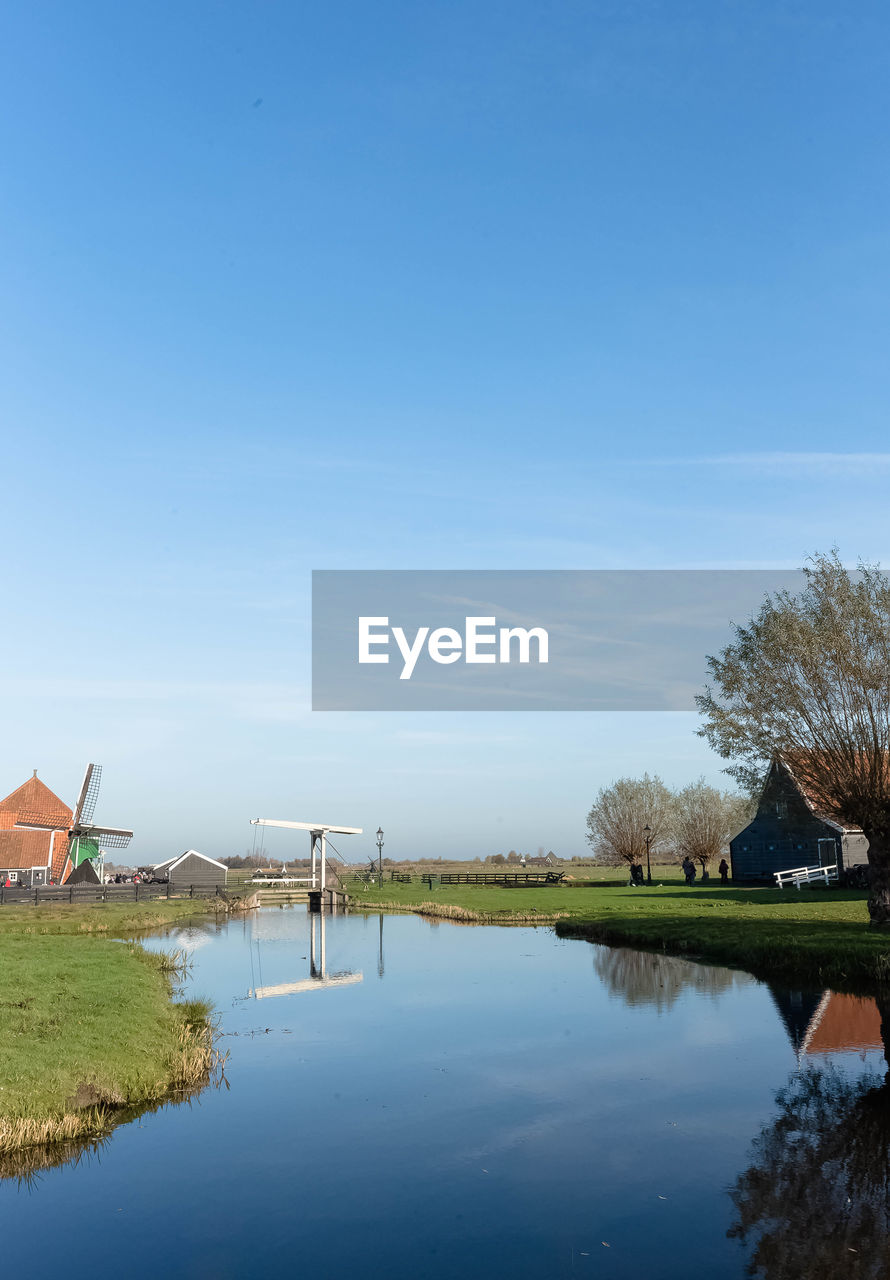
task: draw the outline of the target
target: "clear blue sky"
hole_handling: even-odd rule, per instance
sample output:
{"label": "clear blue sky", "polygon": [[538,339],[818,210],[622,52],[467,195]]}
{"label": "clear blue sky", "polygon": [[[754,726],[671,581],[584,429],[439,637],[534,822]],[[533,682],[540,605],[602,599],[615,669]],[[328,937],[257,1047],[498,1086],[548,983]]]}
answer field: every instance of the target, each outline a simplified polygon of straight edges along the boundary
{"label": "clear blue sky", "polygon": [[887,8],[876,3],[500,3],[53,3],[13,1],[4,12],[0,59],[0,401],[3,447],[0,793],[38,769],[50,786],[71,798],[87,758],[106,769],[100,818],[137,827],[140,860],[194,845],[216,855],[244,851],[254,813],[384,827],[392,855],[546,848],[582,853],[584,814],[597,787],[624,772],[659,771],[671,782],[721,774],[685,715],[312,715],[308,708],[309,573],[312,568],[792,567],[817,548],[888,560],[888,147]]}

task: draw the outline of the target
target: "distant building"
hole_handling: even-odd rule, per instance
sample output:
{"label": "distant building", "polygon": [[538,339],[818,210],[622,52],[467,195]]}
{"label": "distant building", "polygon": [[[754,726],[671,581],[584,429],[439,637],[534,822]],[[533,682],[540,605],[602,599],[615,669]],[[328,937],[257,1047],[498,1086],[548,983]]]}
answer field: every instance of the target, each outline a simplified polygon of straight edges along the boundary
{"label": "distant building", "polygon": [[868,842],[860,827],[842,825],[826,814],[818,798],[796,777],[792,765],[777,756],[770,765],[754,820],[729,843],[733,881],[771,881],[775,872],[807,866],[837,866],[839,873],[867,863]]}
{"label": "distant building", "polygon": [[155,865],[153,869],[154,876],[168,881],[171,887],[205,889],[226,886],[227,869],[226,865],[191,848],[182,854]]}
{"label": "distant building", "polygon": [[[40,780],[35,769],[34,775],[0,802],[0,884],[10,879],[15,885],[24,882],[33,885],[55,882],[59,884],[70,867],[68,860],[68,834],[73,818],[73,811]],[[58,823],[54,830],[27,830],[19,826],[30,821]]]}

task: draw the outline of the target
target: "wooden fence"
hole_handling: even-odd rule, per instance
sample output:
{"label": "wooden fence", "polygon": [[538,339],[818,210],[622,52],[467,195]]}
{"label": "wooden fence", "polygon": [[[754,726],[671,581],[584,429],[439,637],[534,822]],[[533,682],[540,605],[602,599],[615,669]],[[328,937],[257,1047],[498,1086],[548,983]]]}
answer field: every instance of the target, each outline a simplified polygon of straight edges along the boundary
{"label": "wooden fence", "polygon": [[455,872],[444,872],[440,874],[423,875],[422,880],[431,888],[437,883],[442,885],[465,884],[496,885],[506,887],[527,887],[558,884],[564,879],[564,872],[544,872],[540,873],[514,872],[475,873]]}
{"label": "wooden fence", "polygon": [[168,884],[92,884],[68,886],[40,886],[29,889],[0,886],[0,905],[10,904],[37,905],[48,903],[135,902],[148,901],[155,899],[187,899],[224,897],[223,891],[217,886],[176,886]]}

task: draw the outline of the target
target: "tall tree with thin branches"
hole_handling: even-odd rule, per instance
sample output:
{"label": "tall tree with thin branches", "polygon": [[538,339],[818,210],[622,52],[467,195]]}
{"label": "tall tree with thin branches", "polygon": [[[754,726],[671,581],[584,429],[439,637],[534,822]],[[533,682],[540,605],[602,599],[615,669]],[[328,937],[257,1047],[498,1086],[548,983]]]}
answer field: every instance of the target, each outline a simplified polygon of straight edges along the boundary
{"label": "tall tree with thin branches", "polygon": [[699,863],[704,872],[712,861],[728,849],[729,841],[744,828],[753,816],[756,806],[749,796],[709,786],[703,777],[674,793],[673,836],[677,851]]}
{"label": "tall tree with thin branches", "polygon": [[646,854],[646,829],[648,825],[650,850],[656,852],[663,848],[669,836],[672,801],[671,793],[660,778],[646,773],[640,779],[623,778],[599,791],[587,818],[588,841],[595,853],[600,856],[616,858],[629,864],[641,864]]}
{"label": "tall tree with thin branches", "polygon": [[705,720],[700,732],[720,755],[732,762],[727,771],[749,789],[775,755],[783,756],[826,814],[842,824],[861,827],[869,842],[870,887],[869,910],[873,926],[890,929],[890,578],[876,565],[862,563],[854,574],[844,567],[837,552],[813,557],[805,570],[806,580],[802,592],[770,594],[747,625],[735,627],[735,640],[708,662],[713,682],[696,701]]}

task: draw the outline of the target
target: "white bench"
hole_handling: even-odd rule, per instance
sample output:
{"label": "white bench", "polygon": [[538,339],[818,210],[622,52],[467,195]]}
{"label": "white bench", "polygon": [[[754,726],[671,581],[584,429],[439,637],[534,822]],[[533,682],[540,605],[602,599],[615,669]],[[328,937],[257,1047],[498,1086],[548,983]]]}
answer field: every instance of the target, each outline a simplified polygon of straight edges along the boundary
{"label": "white bench", "polygon": [[838,868],[836,864],[828,866],[819,865],[799,868],[774,873],[777,887],[784,888],[787,884],[792,884],[799,890],[802,884],[807,884],[822,881],[827,884],[838,879]]}

